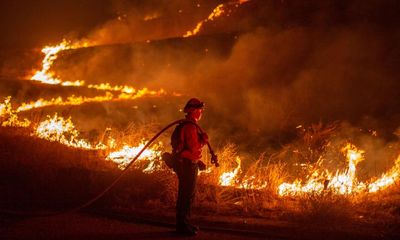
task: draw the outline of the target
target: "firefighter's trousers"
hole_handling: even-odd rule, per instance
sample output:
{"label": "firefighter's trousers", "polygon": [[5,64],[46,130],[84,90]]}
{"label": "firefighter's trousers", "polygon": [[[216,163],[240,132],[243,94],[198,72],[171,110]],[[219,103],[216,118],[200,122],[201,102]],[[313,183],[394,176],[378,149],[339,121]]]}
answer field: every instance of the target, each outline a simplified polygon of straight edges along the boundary
{"label": "firefighter's trousers", "polygon": [[179,184],[178,195],[176,207],[176,219],[177,227],[185,227],[190,225],[189,221],[191,206],[194,200],[198,171],[198,165],[193,163],[190,159],[182,159],[182,162],[178,165],[176,170],[178,176]]}

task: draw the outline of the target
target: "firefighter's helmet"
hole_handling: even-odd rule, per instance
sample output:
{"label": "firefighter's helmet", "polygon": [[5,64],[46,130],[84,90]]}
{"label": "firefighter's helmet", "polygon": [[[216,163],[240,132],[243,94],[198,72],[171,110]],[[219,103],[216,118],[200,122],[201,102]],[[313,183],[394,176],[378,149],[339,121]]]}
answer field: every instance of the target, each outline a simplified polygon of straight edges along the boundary
{"label": "firefighter's helmet", "polygon": [[204,108],[204,102],[203,102],[196,98],[193,98],[189,100],[186,104],[183,111],[185,112],[183,113],[187,113],[192,109],[197,109]]}

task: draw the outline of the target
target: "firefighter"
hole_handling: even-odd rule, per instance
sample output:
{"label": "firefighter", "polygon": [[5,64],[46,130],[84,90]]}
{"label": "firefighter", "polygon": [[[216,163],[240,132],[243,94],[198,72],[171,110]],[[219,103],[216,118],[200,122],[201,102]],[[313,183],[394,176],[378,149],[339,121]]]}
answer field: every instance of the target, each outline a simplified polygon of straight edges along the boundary
{"label": "firefighter", "polygon": [[191,206],[194,200],[198,171],[206,168],[205,164],[200,160],[202,147],[208,142],[208,137],[206,133],[200,131],[195,123],[197,123],[201,118],[204,107],[204,103],[196,98],[191,98],[184,107],[184,110],[186,121],[184,121],[175,128],[171,138],[171,143],[174,155],[177,156],[177,163],[175,167],[179,182],[177,203],[176,204],[176,229],[178,233],[188,235],[195,235],[199,228],[189,223],[189,221]]}

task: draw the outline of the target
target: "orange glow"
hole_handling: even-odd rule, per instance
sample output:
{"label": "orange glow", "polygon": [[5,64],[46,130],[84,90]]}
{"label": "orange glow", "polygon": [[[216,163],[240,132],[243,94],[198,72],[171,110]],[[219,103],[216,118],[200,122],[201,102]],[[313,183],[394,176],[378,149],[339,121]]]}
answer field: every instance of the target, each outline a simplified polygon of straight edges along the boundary
{"label": "orange glow", "polygon": [[[88,47],[94,45],[87,42],[79,43],[74,43],[64,40],[60,44],[53,46],[46,46],[42,50],[45,56],[42,62],[42,69],[35,72],[31,79],[46,84],[57,84],[61,86],[71,86],[88,88],[102,91],[103,95],[91,97],[83,96],[56,97],[48,100],[41,98],[37,100],[23,103],[14,109],[11,104],[11,97],[7,97],[0,105],[0,122],[2,127],[28,127],[33,125],[29,119],[18,119],[18,113],[24,112],[39,108],[54,106],[78,106],[86,103],[134,100],[142,97],[155,96],[159,97],[166,95],[165,89],[161,89],[157,91],[146,88],[139,89],[126,85],[113,85],[109,83],[91,84],[87,85],[84,80],[66,81],[59,79],[51,69],[60,52],[67,50]],[[296,196],[304,194],[310,194],[328,192],[341,195],[345,195],[365,193],[374,193],[394,185],[400,179],[400,154],[396,160],[394,166],[378,178],[363,182],[357,180],[357,167],[359,163],[365,160],[365,151],[357,149],[353,144],[349,143],[340,150],[346,158],[346,169],[339,169],[333,172],[319,168],[311,170],[304,180],[299,178],[291,182],[281,182],[276,190],[279,196]],[[117,141],[112,138],[107,139],[106,143],[93,143],[81,138],[70,117],[66,118],[60,117],[57,113],[53,116],[49,116],[34,128],[32,135],[50,141],[55,141],[70,147],[94,150],[106,150],[108,154],[106,160],[115,162],[120,169],[124,169],[145,145],[146,140],[130,145]],[[235,158],[237,164],[235,168],[228,169],[219,175],[217,183],[221,186],[246,189],[263,189],[270,185],[259,173],[251,175],[243,174],[241,157]],[[163,144],[160,142],[145,150],[134,166],[141,168],[144,173],[151,173],[160,168],[159,161]],[[227,5],[234,4],[243,4],[249,0],[239,0],[232,2],[218,5],[206,18],[198,23],[193,30],[187,31],[184,38],[198,34],[206,22],[213,21],[227,13]],[[207,174],[212,172],[214,168],[210,167],[203,173]],[[172,96],[183,96],[179,93],[173,93]],[[302,129],[302,124],[296,127]],[[147,18],[152,19],[153,15]]]}
{"label": "orange glow", "polygon": [[[364,160],[365,151],[357,149],[353,144],[349,143],[341,150],[345,157],[347,164],[347,168],[342,171],[337,170],[336,173],[332,173],[327,170],[321,169],[314,169],[308,176],[306,181],[297,179],[291,183],[283,182],[278,186],[277,190],[278,196],[295,196],[303,194],[315,193],[319,194],[325,191],[328,191],[336,194],[345,195],[361,193],[373,193],[387,188],[395,184],[400,179],[400,154],[396,159],[395,164],[392,168],[378,178],[363,182],[357,181],[357,165]],[[84,149],[97,150],[101,149],[109,151],[106,159],[115,162],[120,169],[124,169],[142,148],[147,143],[144,140],[136,145],[132,146],[125,144],[118,150],[114,150],[116,146],[122,146],[112,138],[108,138],[105,145],[100,142],[96,144],[91,143],[84,139],[81,139],[70,117],[66,119],[60,117],[56,114],[52,117],[47,115],[47,119],[39,123],[32,134],[33,135],[49,141],[56,141],[67,146]],[[119,96],[115,97],[108,91],[105,96],[99,96],[91,98],[83,97],[76,97],[72,96],[64,100],[60,97],[48,101],[41,99],[33,102],[21,104],[18,108],[13,109],[11,103],[11,97],[7,97],[0,105],[0,114],[1,126],[20,127],[28,127],[32,123],[27,119],[20,120],[16,113],[42,107],[49,106],[79,105],[88,102],[115,101],[129,99],[133,99],[145,96],[158,96],[165,93],[163,90],[157,91],[151,91],[145,88],[132,93],[134,94],[121,93]],[[225,171],[219,175],[219,185],[236,188],[249,189],[255,189],[259,190],[267,187],[269,183],[265,181],[261,173],[253,173],[253,175],[246,175],[242,176],[242,161],[240,157],[236,157],[237,166],[231,170]],[[162,168],[159,160],[163,143],[159,142],[160,143],[152,145],[150,149],[146,149],[142,155],[134,165],[146,173],[151,173]],[[202,174],[210,174],[215,168],[209,168]]]}
{"label": "orange glow", "polygon": [[219,184],[222,186],[235,186],[235,181],[238,175],[241,170],[241,160],[238,156],[236,159],[236,161],[238,165],[233,171],[225,172],[220,176],[219,180]]}
{"label": "orange glow", "polygon": [[385,188],[394,183],[399,178],[400,155],[397,159],[394,167],[386,173],[385,173],[378,179],[370,183],[358,182],[356,175],[356,168],[358,163],[364,160],[364,150],[358,150],[353,144],[347,144],[342,150],[346,157],[348,164],[348,168],[343,172],[337,171],[335,175],[326,171],[317,170],[312,173],[304,185],[301,180],[296,180],[292,183],[283,183],[279,186],[278,191],[279,195],[283,196],[292,195],[290,196],[307,193],[320,193],[323,191],[330,191],[339,194],[347,194],[368,192],[372,193]]}
{"label": "orange glow", "polygon": [[385,173],[379,178],[372,182],[368,185],[368,191],[372,193],[372,192],[376,192],[380,190],[382,190],[392,185],[398,180],[399,180],[400,164],[400,154],[396,159],[394,167],[392,167],[389,171]]}
{"label": "orange glow", "polygon": [[40,100],[30,102],[28,103],[22,103],[16,110],[16,112],[20,112],[27,111],[38,108],[46,107],[51,106],[59,106],[76,105],[80,105],[85,103],[94,102],[100,102],[111,101],[113,100],[113,96],[112,94],[107,92],[104,96],[88,97],[77,96],[71,95],[73,96],[68,97],[64,100],[62,97],[54,98],[50,100],[38,99]]}
{"label": "orange glow", "polygon": [[68,146],[79,148],[88,149],[98,149],[97,147],[93,147],[90,143],[83,139],[79,139],[79,132],[75,128],[74,124],[72,123],[71,118],[65,119],[55,114],[53,117],[47,116],[47,119],[39,123],[39,124],[35,131],[34,135],[41,138],[51,141],[56,141]]}
{"label": "orange glow", "polygon": [[194,28],[194,29],[188,31],[182,36],[184,37],[188,37],[193,36],[199,33],[201,29],[204,24],[210,21],[214,21],[217,18],[221,17],[226,11],[225,7],[226,8],[229,5],[236,5],[237,8],[237,6],[249,1],[250,0],[237,0],[239,1],[235,1],[223,4],[220,4],[216,7],[213,10],[208,16],[207,18],[197,23],[197,24]]}
{"label": "orange glow", "polygon": [[[117,163],[120,169],[124,169],[141,150],[145,146],[147,142],[143,140],[139,145],[135,146],[130,146],[125,144],[120,150],[109,153],[106,159]],[[161,151],[157,149],[163,144],[159,143],[154,145],[150,148],[145,150],[138,159],[135,163],[136,164],[144,161],[148,161],[148,166],[142,171],[146,173],[150,173],[157,169],[155,163],[156,159],[159,159],[161,155]]]}
{"label": "orange glow", "polygon": [[112,86],[108,83],[100,83],[102,84],[88,85],[88,88],[99,89],[97,90],[115,91],[119,91],[123,93],[130,94],[134,93],[135,91],[136,90],[132,87],[124,85],[125,86]]}
{"label": "orange glow", "polygon": [[6,127],[26,127],[30,126],[31,122],[27,119],[20,120],[16,112],[12,107],[11,102],[11,98],[10,96],[6,98],[5,98],[4,102],[0,104],[0,118],[1,126]]}

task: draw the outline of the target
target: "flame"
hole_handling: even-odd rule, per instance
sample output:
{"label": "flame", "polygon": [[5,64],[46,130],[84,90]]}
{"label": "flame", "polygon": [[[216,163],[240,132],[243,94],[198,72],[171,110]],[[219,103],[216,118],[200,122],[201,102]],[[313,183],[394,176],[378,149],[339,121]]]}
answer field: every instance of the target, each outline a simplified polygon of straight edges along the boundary
{"label": "flame", "polygon": [[371,193],[384,189],[395,183],[399,178],[400,166],[400,154],[395,161],[395,166],[386,173],[382,174],[382,176],[369,184],[368,187],[368,191]]}
{"label": "flame", "polygon": [[97,147],[93,147],[90,143],[83,139],[79,139],[79,131],[75,129],[75,127],[72,122],[70,116],[66,121],[63,117],[59,117],[56,113],[53,117],[47,116],[47,119],[39,123],[39,124],[35,131],[35,135],[40,138],[45,139],[49,141],[56,141],[61,143],[65,145],[77,148],[90,149],[98,149]]}
{"label": "flame", "polygon": [[75,81],[67,81],[61,82],[61,85],[64,86],[83,86],[85,83],[85,81],[81,80],[77,80]]}
{"label": "flame", "polygon": [[[35,72],[35,74],[29,79],[36,81],[46,84],[60,85],[65,86],[85,86],[85,80],[68,81],[64,81],[56,77],[55,78],[55,73],[50,71],[51,67],[54,63],[57,58],[58,58],[58,54],[62,51],[73,49],[84,48],[92,45],[86,42],[80,43],[76,43],[72,44],[71,42],[64,39],[62,42],[54,46],[46,46],[41,50],[45,55],[42,61],[42,69]],[[127,86],[112,86],[108,83],[100,83],[102,84],[90,85],[89,84],[88,88],[92,88],[100,90],[115,91],[120,91],[126,93],[130,93],[134,92],[134,88]]]}
{"label": "flame", "polygon": [[329,187],[333,189],[337,192],[341,194],[349,194],[358,189],[362,186],[353,186],[357,184],[356,179],[356,168],[357,164],[365,159],[363,155],[366,152],[362,150],[358,150],[355,146],[351,144],[347,144],[341,151],[346,154],[346,158],[348,162],[348,167],[347,171],[341,174],[336,174],[329,183]]}
{"label": "flame", "polygon": [[62,97],[53,98],[50,100],[45,100],[41,98],[41,99],[34,101],[26,103],[22,103],[16,110],[16,112],[20,112],[27,111],[38,108],[46,107],[51,106],[59,106],[76,105],[80,105],[85,103],[96,102],[102,102],[109,101],[113,100],[113,96],[112,94],[107,92],[105,95],[101,96],[89,97],[77,96],[71,95],[73,96],[68,97],[64,100]]}
{"label": "flame", "polygon": [[25,118],[22,120],[20,120],[16,114],[11,114],[7,120],[2,122],[1,126],[6,127],[29,127],[31,125],[31,121]]}
{"label": "flame", "polygon": [[[124,169],[132,160],[143,148],[147,143],[146,141],[142,141],[138,146],[133,146],[125,145],[117,151],[112,152],[105,158],[116,163],[120,169]],[[140,156],[135,163],[141,162],[142,161],[147,160],[149,163],[143,172],[147,173],[151,173],[156,169],[155,160],[160,158],[162,152],[158,149],[162,143],[159,144],[145,150],[143,152]]]}
{"label": "flame", "polygon": [[303,193],[320,193],[324,190],[329,190],[335,193],[340,194],[349,194],[355,192],[360,192],[364,190],[366,185],[363,183],[358,183],[356,177],[356,167],[358,163],[364,160],[364,155],[365,151],[359,150],[352,144],[348,143],[342,150],[346,157],[348,164],[348,169],[341,174],[338,170],[333,178],[331,173],[324,171],[315,170],[310,176],[306,183],[302,185],[302,181],[297,179],[292,183],[282,183],[278,188],[278,194],[281,196],[302,194]]}
{"label": "flame", "polygon": [[189,30],[182,36],[186,38],[187,37],[193,36],[199,33],[201,29],[204,24],[210,21],[213,21],[223,15],[226,11],[225,7],[226,8],[229,5],[234,5],[237,7],[242,4],[249,1],[250,0],[239,0],[235,1],[223,4],[220,4],[212,10],[212,11],[208,16],[207,18],[197,23],[197,24],[193,30]]}
{"label": "flame", "polygon": [[26,118],[21,121],[18,117],[15,110],[13,110],[11,103],[11,96],[9,96],[5,98],[4,102],[0,104],[0,117],[2,121],[1,126],[6,127],[26,127],[30,126],[31,122],[27,119]]}
{"label": "flame", "polygon": [[245,176],[238,187],[240,188],[247,189],[254,189],[258,190],[266,188],[268,184],[266,181],[260,181],[259,178],[253,175],[249,176]]}
{"label": "flame", "polygon": [[236,157],[236,161],[238,165],[233,171],[223,173],[220,177],[219,180],[219,184],[222,186],[234,186],[234,184],[238,174],[241,170],[241,159],[238,157]]}
{"label": "flame", "polygon": [[11,114],[13,110],[12,108],[11,101],[11,96],[9,96],[5,98],[3,103],[0,104],[0,117],[3,117],[4,115]]}
{"label": "flame", "polygon": [[[134,100],[142,97],[153,96],[161,96],[166,94],[165,90],[161,89],[157,91],[151,91],[146,88],[141,89],[130,94],[122,93],[116,97],[111,93],[107,91],[105,95],[92,97],[76,96],[72,95],[72,96],[66,98],[65,100],[61,97],[53,98],[49,100],[41,99],[43,98],[33,101],[27,103],[23,103],[16,109],[16,113],[27,111],[34,109],[52,106],[74,106],[81,105],[85,103],[102,102],[116,101],[123,100]],[[0,104],[0,112],[2,111]]]}
{"label": "flame", "polygon": [[251,176],[246,175],[241,179],[239,179],[239,174],[243,173],[242,172],[241,165],[242,160],[238,155],[235,160],[237,164],[237,167],[231,171],[225,172],[220,175],[219,180],[219,185],[223,186],[227,186],[244,189],[262,189],[266,187],[267,186],[267,182],[263,181],[260,180],[259,176],[253,175],[249,175]]}
{"label": "flame", "polygon": [[[86,85],[84,80],[64,81],[56,77],[55,73],[51,72],[51,68],[61,51],[85,47],[92,45],[87,42],[73,44],[69,41],[63,40],[60,44],[53,46],[46,46],[41,50],[45,55],[42,61],[42,69],[34,74],[30,79],[46,84],[58,84],[62,86],[68,86],[83,87],[105,91],[104,95],[92,97],[78,96],[72,96],[65,98],[59,97],[48,100],[41,99],[22,104],[14,110],[11,105],[11,97],[7,97],[0,105],[1,126],[26,127],[32,125],[28,119],[20,120],[17,113],[43,107],[54,106],[79,105],[91,102],[101,102],[127,100],[131,100],[146,96],[161,96],[167,93],[162,89],[155,91],[144,88],[139,90],[127,85],[119,85],[113,86],[109,83],[94,84]],[[293,196],[308,193],[320,193],[327,191],[344,195],[366,192],[373,193],[386,188],[392,185],[399,180],[400,162],[400,154],[395,162],[395,166],[379,178],[366,183],[359,182],[356,175],[357,165],[364,160],[364,151],[358,149],[353,145],[349,143],[341,150],[346,157],[348,165],[345,171],[336,171],[335,175],[326,170],[317,169],[312,171],[304,182],[298,178],[290,184],[285,182],[279,185],[277,191],[280,196]],[[66,119],[56,114],[52,117],[47,115],[47,119],[39,123],[33,134],[38,137],[50,141],[56,141],[71,147],[94,150],[105,149],[111,152],[107,155],[106,160],[115,162],[119,168],[124,169],[146,144],[145,140],[135,146],[124,144],[118,151],[110,151],[119,145],[112,137],[108,139],[107,144],[99,143],[93,144],[79,137],[79,132],[75,127],[70,117]],[[261,181],[260,175],[255,174],[238,178],[241,173],[241,159],[236,156],[237,167],[231,171],[223,172],[219,177],[219,185],[247,189],[261,189],[266,187],[269,183]],[[134,166],[143,168],[142,172],[151,173],[158,169],[162,143],[158,143],[143,152]],[[195,35],[199,33],[204,23],[215,20],[228,12],[227,5],[234,4],[239,5],[249,0],[239,0],[232,2],[218,5],[207,18],[198,23],[194,29],[186,33],[184,37]],[[210,173],[213,169],[209,168],[206,173]],[[173,94],[177,96],[182,96],[178,93]]]}
{"label": "flame", "polygon": [[31,80],[38,81],[47,84],[64,84],[64,86],[80,86],[85,82],[81,81],[71,82],[67,82],[63,83],[63,81],[57,78],[54,73],[50,71],[50,69],[54,62],[58,57],[58,53],[62,51],[77,48],[80,46],[72,45],[71,43],[64,39],[62,42],[54,46],[46,46],[41,50],[45,55],[42,61],[42,69],[38,71],[31,77]]}
{"label": "flame", "polygon": [[112,86],[108,83],[100,83],[102,84],[88,85],[88,88],[91,88],[99,90],[114,91],[119,91],[123,93],[130,94],[134,93],[135,91],[135,89],[133,87],[125,85],[123,86]]}
{"label": "flame", "polygon": [[224,14],[224,4],[220,4],[215,8],[214,8],[210,15],[209,14],[208,18],[203,20],[199,22],[193,30],[189,31],[187,31],[185,35],[182,37],[187,37],[192,36],[198,34],[200,30],[204,23],[209,22],[207,21],[212,21],[216,18],[222,15],[223,12]]}
{"label": "flame", "polygon": [[[341,149],[346,158],[348,165],[347,169],[343,172],[337,171],[335,175],[325,170],[316,169],[312,171],[305,183],[298,179],[291,183],[283,183],[279,185],[277,191],[280,196],[293,196],[301,194],[314,193],[321,193],[324,191],[329,191],[337,194],[348,195],[354,193],[373,193],[386,188],[392,185],[399,180],[400,160],[400,154],[397,158],[393,167],[379,178],[368,183],[358,182],[356,175],[357,164],[364,160],[364,155],[365,151],[357,149],[354,145],[349,143]],[[47,119],[39,123],[33,134],[38,137],[50,141],[56,141],[60,143],[71,147],[94,150],[105,149],[114,149],[118,144],[113,138],[109,138],[106,145],[101,142],[94,145],[79,137],[79,132],[75,127],[70,118],[66,119],[59,117],[56,113],[53,117],[47,116]],[[261,181],[262,177],[257,174],[245,176],[240,180],[239,176],[241,172],[241,161],[240,157],[236,157],[237,166],[233,170],[222,173],[219,178],[219,185],[247,189],[264,189],[269,183]],[[158,169],[162,168],[160,161],[162,143],[161,142],[145,150],[134,166],[141,168],[144,173],[151,173]],[[120,169],[124,169],[146,144],[146,140],[135,146],[131,146],[124,144],[122,148],[116,151],[112,151],[107,155],[106,159],[117,163]],[[0,117],[7,120],[2,122],[2,126],[21,126],[26,127],[30,125],[29,120],[20,121],[11,105],[11,97],[7,97],[0,105]],[[72,104],[80,104],[84,98],[72,98],[65,102],[61,100],[55,100],[50,104],[65,104],[69,101]],[[134,96],[141,96],[144,94],[153,94],[154,92],[144,89],[136,92]],[[16,110],[23,111],[33,108],[29,105],[22,105]],[[35,107],[45,106],[36,103]],[[206,173],[210,173],[213,169],[208,169]]]}
{"label": "flame", "polygon": [[[400,154],[397,158],[393,167],[379,178],[373,180],[366,183],[358,182],[356,175],[357,165],[365,159],[364,156],[365,151],[357,149],[353,144],[349,143],[340,151],[345,155],[348,165],[346,171],[337,171],[333,174],[326,170],[317,169],[312,171],[304,183],[298,179],[291,183],[283,183],[279,185],[277,191],[280,196],[293,196],[301,194],[314,193],[321,193],[324,191],[329,191],[337,194],[346,195],[354,193],[373,193],[386,188],[394,184],[400,177]],[[4,102],[0,104],[0,110],[1,126],[26,127],[32,125],[28,119],[18,120],[17,112],[27,111],[36,108],[47,106],[79,105],[86,102],[107,101],[125,99],[134,99],[143,96],[166,93],[162,90],[158,91],[151,91],[146,88],[132,92],[132,94],[122,93],[119,96],[115,97],[109,92],[104,96],[93,97],[93,98],[71,96],[65,100],[61,98],[57,98],[47,101],[42,99],[29,103],[23,103],[17,109],[13,109],[11,103],[11,97],[5,98]],[[67,119],[60,117],[56,114],[52,117],[48,116],[45,121],[40,122],[32,135],[51,141],[56,141],[60,143],[71,147],[94,150],[105,149],[114,149],[119,144],[112,138],[108,138],[106,145],[101,142],[94,145],[79,137],[79,131],[75,129],[70,117]],[[239,178],[239,176],[242,172],[241,167],[241,161],[240,157],[236,157],[237,167],[231,171],[223,172],[219,178],[219,185],[245,189],[262,189],[267,187],[268,183],[257,173]],[[143,168],[142,171],[146,173],[151,173],[158,169],[163,168],[159,161],[161,153],[160,149],[162,144],[161,142],[148,149],[145,150],[134,166],[138,168]],[[143,141],[136,146],[130,146],[125,143],[121,149],[109,153],[106,159],[117,163],[119,168],[124,169],[144,146],[147,141]],[[210,173],[213,169],[209,168],[205,173]]]}
{"label": "flame", "polygon": [[[66,86],[85,87],[92,89],[102,90],[105,91],[120,92],[120,95],[116,98],[121,99],[135,99],[142,96],[147,95],[161,95],[166,92],[162,89],[158,92],[154,91],[150,91],[146,88],[136,91],[132,86],[124,85],[119,85],[113,86],[109,83],[91,84],[85,86],[85,80],[68,81],[64,81],[56,77],[55,78],[55,73],[50,71],[50,69],[54,62],[58,57],[58,55],[61,51],[73,49],[83,48],[94,45],[94,43],[90,44],[87,42],[77,42],[73,44],[71,42],[64,39],[62,42],[54,46],[47,46],[42,49],[42,52],[46,55],[42,61],[42,69],[34,74],[31,78],[31,80],[38,81],[45,84],[49,84]],[[60,98],[49,100],[48,102],[42,99],[37,101],[37,103],[32,102],[26,105],[41,104],[56,105],[49,102],[61,102]],[[109,92],[105,97],[95,97],[94,100],[96,102],[101,101],[106,101],[104,98],[110,98]],[[69,102],[64,105],[78,105],[69,103],[78,102],[74,100]],[[88,102],[92,101],[88,98],[84,98],[88,100],[81,100],[84,102]],[[29,109],[29,106],[24,106],[28,109]],[[115,100],[111,98],[110,100]],[[99,99],[103,98],[102,100]]]}

